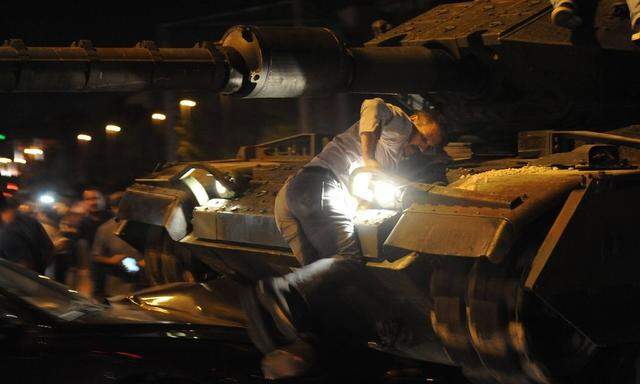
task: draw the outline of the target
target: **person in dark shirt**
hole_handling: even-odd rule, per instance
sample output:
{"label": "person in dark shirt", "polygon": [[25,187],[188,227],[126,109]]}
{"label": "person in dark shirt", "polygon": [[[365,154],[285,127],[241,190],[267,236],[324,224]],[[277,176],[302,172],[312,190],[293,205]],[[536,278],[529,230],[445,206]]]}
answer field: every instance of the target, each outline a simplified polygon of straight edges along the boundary
{"label": "person in dark shirt", "polygon": [[106,198],[100,190],[91,187],[85,189],[83,192],[83,202],[87,211],[87,216],[80,221],[78,237],[87,241],[89,248],[92,246],[98,227],[114,216],[107,208]]}
{"label": "person in dark shirt", "polygon": [[39,273],[43,274],[46,267],[53,253],[53,245],[42,225],[34,218],[18,212],[18,204],[12,199],[0,195],[0,218],[2,222],[2,226],[0,229],[0,257],[22,265]]}
{"label": "person in dark shirt", "polygon": [[[91,254],[93,269],[92,273],[93,283],[93,297],[100,298],[117,294],[122,294],[140,287],[141,279],[141,269],[144,265],[143,256],[134,248],[115,234],[119,224],[113,217],[98,227],[93,243]],[[121,194],[115,193],[109,199],[112,213],[116,215]],[[107,284],[107,277],[111,277],[111,284]]]}
{"label": "person in dark shirt", "polygon": [[93,187],[89,187],[84,189],[82,196],[82,205],[86,213],[78,224],[76,236],[74,244],[75,261],[78,272],[79,290],[86,293],[92,291],[90,286],[92,273],[90,272],[93,267],[90,255],[91,250],[98,227],[108,220],[114,215],[107,209],[106,199],[102,192],[98,189]]}

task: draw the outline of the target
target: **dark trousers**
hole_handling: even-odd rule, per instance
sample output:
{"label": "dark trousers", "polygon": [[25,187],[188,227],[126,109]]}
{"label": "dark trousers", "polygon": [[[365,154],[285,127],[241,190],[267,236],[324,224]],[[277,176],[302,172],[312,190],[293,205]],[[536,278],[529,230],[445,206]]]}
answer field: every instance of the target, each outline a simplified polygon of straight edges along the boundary
{"label": "dark trousers", "polygon": [[279,230],[291,248],[294,255],[303,266],[320,259],[333,257],[338,255],[350,258],[361,258],[361,253],[352,218],[355,211],[355,204],[342,185],[329,170],[319,167],[306,167],[287,182],[280,191],[276,199],[274,214]]}

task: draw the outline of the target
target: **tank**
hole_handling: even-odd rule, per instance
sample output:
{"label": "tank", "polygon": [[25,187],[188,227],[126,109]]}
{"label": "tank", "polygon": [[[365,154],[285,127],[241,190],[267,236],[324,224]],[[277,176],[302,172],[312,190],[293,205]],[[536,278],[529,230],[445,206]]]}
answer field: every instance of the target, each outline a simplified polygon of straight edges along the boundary
{"label": "tank", "polygon": [[[485,151],[456,158],[446,167],[447,186],[426,179],[414,180],[406,187],[397,207],[359,211],[356,228],[367,261],[366,272],[373,301],[355,293],[347,307],[314,308],[339,313],[360,312],[353,334],[368,329],[361,342],[391,356],[455,367],[470,381],[480,383],[635,383],[640,331],[633,310],[640,296],[637,251],[640,247],[635,224],[640,213],[639,133],[627,126],[640,120],[639,80],[635,76],[640,54],[630,41],[629,23],[615,1],[597,1],[588,27],[571,32],[550,24],[550,5],[542,0],[476,1],[440,5],[358,47],[346,47],[332,30],[317,28],[233,27],[217,42],[198,43],[194,48],[159,48],[147,41],[132,48],[94,48],[87,40],[64,48],[29,48],[15,39],[0,47],[0,90],[7,92],[56,91],[135,91],[148,88],[199,89],[241,97],[296,97],[329,95],[340,92],[394,95],[424,98],[448,123],[454,136],[507,137],[510,152]],[[330,137],[319,134],[303,134],[242,148],[235,159],[167,164],[129,187],[121,203],[118,234],[146,253],[149,273],[159,283],[223,274],[245,282],[284,273],[299,265],[277,230],[273,216],[274,197],[286,180],[323,148]],[[412,167],[429,168],[428,159],[418,159]],[[448,148],[452,154],[468,146],[452,143]]]}

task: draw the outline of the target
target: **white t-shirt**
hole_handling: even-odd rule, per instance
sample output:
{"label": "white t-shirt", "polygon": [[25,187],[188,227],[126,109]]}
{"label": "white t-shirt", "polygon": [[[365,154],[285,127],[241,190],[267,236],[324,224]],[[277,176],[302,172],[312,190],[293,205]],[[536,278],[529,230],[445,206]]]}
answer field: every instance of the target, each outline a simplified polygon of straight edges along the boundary
{"label": "white t-shirt", "polygon": [[331,170],[344,185],[348,185],[350,171],[363,165],[360,134],[364,132],[374,132],[379,129],[380,137],[376,147],[375,158],[385,171],[394,171],[403,155],[403,148],[408,141],[414,128],[409,116],[396,106],[386,103],[380,98],[366,99],[362,104],[360,114],[360,120],[353,125],[344,132],[338,135],[315,157],[305,166],[318,166]]}

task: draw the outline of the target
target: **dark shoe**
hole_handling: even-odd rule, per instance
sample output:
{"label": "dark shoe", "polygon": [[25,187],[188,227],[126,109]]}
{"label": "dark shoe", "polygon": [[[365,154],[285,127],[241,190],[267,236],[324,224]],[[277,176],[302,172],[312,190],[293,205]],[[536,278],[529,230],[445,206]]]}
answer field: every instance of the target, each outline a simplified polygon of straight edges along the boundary
{"label": "dark shoe", "polygon": [[552,11],[551,18],[552,21],[555,25],[572,30],[577,28],[582,25],[582,21],[581,17],[577,15],[576,10],[572,2],[566,2],[558,6]]}
{"label": "dark shoe", "polygon": [[264,377],[269,380],[274,380],[299,377],[307,373],[315,365],[316,359],[316,354],[312,345],[300,339],[295,342],[277,349],[267,354],[262,361],[262,369]]}

